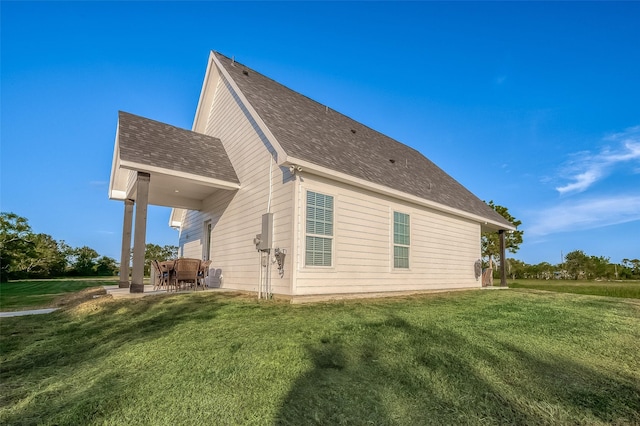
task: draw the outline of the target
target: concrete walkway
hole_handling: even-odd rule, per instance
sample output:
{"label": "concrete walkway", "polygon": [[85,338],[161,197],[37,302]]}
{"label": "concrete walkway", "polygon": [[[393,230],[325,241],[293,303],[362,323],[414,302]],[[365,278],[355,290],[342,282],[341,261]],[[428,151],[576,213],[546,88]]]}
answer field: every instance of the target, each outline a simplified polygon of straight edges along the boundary
{"label": "concrete walkway", "polygon": [[27,310],[23,311],[5,312],[0,312],[0,318],[21,316],[39,314],[45,314],[53,312],[57,310],[59,308],[44,308],[46,309]]}

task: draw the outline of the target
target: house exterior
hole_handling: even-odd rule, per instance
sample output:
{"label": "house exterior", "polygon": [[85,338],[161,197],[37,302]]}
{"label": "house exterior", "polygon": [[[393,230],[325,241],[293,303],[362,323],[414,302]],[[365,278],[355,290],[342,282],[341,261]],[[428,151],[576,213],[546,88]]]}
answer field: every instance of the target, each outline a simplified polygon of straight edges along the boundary
{"label": "house exterior", "polygon": [[[209,286],[257,292],[262,295],[309,295],[453,289],[481,287],[475,264],[480,257],[481,231],[505,232],[516,228],[419,152],[298,93],[217,52],[211,53],[192,130],[185,130],[127,113],[120,112],[109,197],[125,201],[125,217],[123,229],[123,257],[131,242],[132,204],[136,204],[136,241],[144,241],[143,211],[148,203],[173,207],[169,224],[179,230],[179,256],[212,259]],[[144,243],[134,243],[132,291],[139,291],[141,281],[136,262]]]}

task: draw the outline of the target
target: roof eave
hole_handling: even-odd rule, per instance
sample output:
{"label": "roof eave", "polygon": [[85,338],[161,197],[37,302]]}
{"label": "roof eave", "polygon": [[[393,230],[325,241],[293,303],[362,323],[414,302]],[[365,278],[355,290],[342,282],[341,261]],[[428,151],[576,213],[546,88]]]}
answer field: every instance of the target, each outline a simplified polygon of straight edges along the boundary
{"label": "roof eave", "polygon": [[172,208],[169,220],[169,226],[172,228],[176,229],[180,229],[182,225],[182,215],[185,209],[181,208]]}
{"label": "roof eave", "polygon": [[116,129],[116,134],[114,146],[114,151],[108,191],[109,199],[116,200],[124,200],[126,197],[126,179],[124,179],[124,186],[123,184],[121,172],[119,138],[119,122]]}
{"label": "roof eave", "polygon": [[479,223],[483,229],[498,231],[500,230],[511,231],[516,230],[516,227],[495,220],[458,209],[397,190],[356,177],[314,164],[307,161],[290,157],[285,161],[278,164],[282,166],[296,165],[301,167],[301,171],[324,177],[371,191],[380,194],[406,201]]}
{"label": "roof eave", "polygon": [[217,80],[218,75],[214,61],[215,56],[213,51],[211,51],[209,56],[208,63],[197,106],[193,124],[192,127],[192,131],[201,133],[205,133],[206,123],[207,119],[206,115],[206,111],[208,111],[214,95],[215,93],[215,86],[211,87],[210,81]]}
{"label": "roof eave", "polygon": [[216,188],[230,190],[238,190],[241,186],[239,183],[208,177],[198,175],[149,165],[120,159],[120,169],[131,170],[153,174],[154,173],[167,174],[178,178],[182,178],[207,185]]}

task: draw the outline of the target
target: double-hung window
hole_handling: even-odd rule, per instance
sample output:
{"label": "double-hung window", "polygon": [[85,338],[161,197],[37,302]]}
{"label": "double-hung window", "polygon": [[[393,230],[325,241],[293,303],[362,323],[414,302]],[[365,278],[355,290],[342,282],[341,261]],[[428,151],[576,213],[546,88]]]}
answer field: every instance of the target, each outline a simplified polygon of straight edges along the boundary
{"label": "double-hung window", "polygon": [[394,212],[393,234],[394,268],[399,269],[409,269],[410,231],[410,218],[408,214],[398,212]]}
{"label": "double-hung window", "polygon": [[334,204],[332,196],[316,193],[311,191],[307,191],[306,222],[306,247],[305,266],[332,266],[333,225],[333,218]]}

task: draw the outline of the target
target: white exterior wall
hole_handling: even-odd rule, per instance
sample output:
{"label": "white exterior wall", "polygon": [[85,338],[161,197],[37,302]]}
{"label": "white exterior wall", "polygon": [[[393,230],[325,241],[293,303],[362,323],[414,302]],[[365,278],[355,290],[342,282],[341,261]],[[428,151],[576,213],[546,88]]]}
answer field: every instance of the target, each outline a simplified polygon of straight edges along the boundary
{"label": "white exterior wall", "polygon": [[[450,215],[408,202],[302,172],[292,179],[287,169],[278,167],[272,157],[274,149],[224,77],[212,71],[207,99],[213,99],[206,116],[206,126],[199,124],[199,130],[221,139],[241,183],[241,188],[236,191],[220,190],[204,201],[202,211],[187,210],[183,213],[180,237],[180,257],[203,258],[204,223],[210,220],[212,224],[211,247],[212,270],[210,284],[219,287],[258,292],[261,269],[258,253],[253,243],[254,236],[261,232],[261,218],[270,202],[270,210],[274,215],[273,248],[286,249],[284,276],[280,277],[275,263],[270,264],[271,293],[297,295],[451,289],[481,287],[481,282],[475,278],[474,263],[480,256],[480,223]],[[331,267],[305,267],[306,193],[307,189],[334,197],[333,259]],[[408,270],[396,270],[393,266],[393,211],[410,215],[410,266]]]}
{"label": "white exterior wall", "polygon": [[[318,177],[304,174],[296,183],[296,213],[295,239],[297,268],[293,291],[297,295],[447,289],[481,287],[481,282],[475,278],[474,262],[481,257],[480,224],[467,220],[364,190],[337,183]],[[305,255],[306,190],[334,196],[334,220],[333,267],[305,267]],[[410,214],[410,266],[408,270],[393,269],[393,211]]]}
{"label": "white exterior wall", "polygon": [[241,189],[234,191],[220,191],[204,201],[203,211],[185,211],[180,236],[180,256],[201,258],[203,253],[202,241],[205,221],[211,220],[213,227],[211,242],[212,276],[214,271],[223,278],[219,284],[214,277],[212,285],[241,290],[257,291],[260,277],[260,260],[253,241],[255,235],[261,233],[262,215],[267,212],[269,201],[269,178],[271,173],[271,195],[270,210],[274,215],[273,248],[279,247],[286,250],[284,276],[280,277],[276,264],[271,263],[271,292],[281,294],[290,294],[291,290],[292,252],[291,245],[292,223],[290,219],[293,208],[293,184],[289,179],[289,172],[278,167],[270,153],[273,149],[264,135],[242,105],[229,84],[220,76],[217,81],[212,105],[209,113],[205,134],[220,138],[241,183]]}

